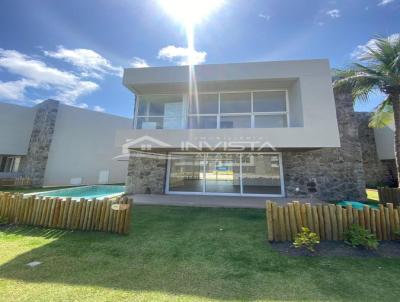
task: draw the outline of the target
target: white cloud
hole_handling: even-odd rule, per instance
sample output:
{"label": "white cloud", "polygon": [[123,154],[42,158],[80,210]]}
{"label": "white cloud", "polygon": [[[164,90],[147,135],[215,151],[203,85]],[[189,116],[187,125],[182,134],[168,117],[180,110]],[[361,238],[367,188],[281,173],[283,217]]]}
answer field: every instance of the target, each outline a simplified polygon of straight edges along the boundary
{"label": "white cloud", "polygon": [[31,87],[53,91],[54,95],[50,96],[59,100],[67,104],[75,105],[78,98],[83,95],[90,93],[99,88],[98,84],[91,81],[85,81],[75,74],[71,72],[65,71],[49,66],[38,59],[34,59],[26,55],[14,50],[5,50],[0,48],[0,67],[12,74],[20,76],[22,78],[16,81],[1,82],[1,89],[0,98],[14,100],[24,101],[25,97],[26,88]]}
{"label": "white cloud", "polygon": [[84,109],[87,109],[89,106],[85,103],[80,103],[78,104],[74,104],[73,106]]}
{"label": "white cloud", "polygon": [[87,95],[93,92],[99,88],[99,84],[89,81],[79,81],[71,88],[73,89],[60,89],[60,90],[53,98],[62,102],[69,105],[75,105],[77,99],[82,96]]}
{"label": "white cloud", "polygon": [[34,81],[39,84],[46,85],[71,85],[75,83],[78,78],[73,74],[68,72],[62,71],[52,67],[47,66],[44,62],[34,59],[33,59],[28,56],[18,52],[14,50],[8,50],[0,49],[0,67],[6,69],[11,73],[19,75],[26,78]]}
{"label": "white cloud", "polygon": [[393,0],[381,0],[378,4],[378,6],[385,6],[395,1]]}
{"label": "white cloud", "polygon": [[[370,39],[366,44],[362,45],[358,45],[355,50],[351,53],[351,57],[357,59],[362,59],[369,48],[374,49],[376,49],[376,39]],[[400,39],[400,33],[396,33],[389,36],[388,37],[389,41],[395,42],[396,41]]]}
{"label": "white cloud", "polygon": [[340,12],[341,11],[337,9],[334,9],[326,11],[326,14],[332,18],[332,19],[339,18],[341,16]]}
{"label": "white cloud", "polygon": [[149,67],[148,63],[143,59],[138,57],[134,57],[130,63],[130,67],[131,66],[135,68],[145,68]]}
{"label": "white cloud", "polygon": [[97,105],[93,107],[94,111],[103,112],[106,110],[102,107]]}
{"label": "white cloud", "polygon": [[259,13],[258,16],[259,17],[267,20],[268,22],[271,18],[271,16],[269,15],[267,15],[263,13]]}
{"label": "white cloud", "polygon": [[169,45],[159,50],[158,58],[163,59],[170,60],[168,61],[174,62],[179,65],[187,65],[191,64],[195,65],[200,64],[205,62],[206,57],[207,53],[203,51],[199,51],[192,49],[181,47],[177,47],[173,45]]}
{"label": "white cloud", "polygon": [[28,87],[35,87],[38,85],[26,79],[22,79],[20,80],[5,82],[0,81],[0,99],[3,99],[17,101],[23,101],[25,98],[25,89]]}
{"label": "white cloud", "polygon": [[44,51],[44,54],[49,57],[63,60],[73,65],[78,68],[82,71],[81,76],[87,77],[102,78],[105,74],[109,74],[113,75],[122,76],[123,71],[122,67],[112,65],[111,62],[96,52],[92,50],[88,49],[67,49],[62,46],[58,46],[56,51]]}

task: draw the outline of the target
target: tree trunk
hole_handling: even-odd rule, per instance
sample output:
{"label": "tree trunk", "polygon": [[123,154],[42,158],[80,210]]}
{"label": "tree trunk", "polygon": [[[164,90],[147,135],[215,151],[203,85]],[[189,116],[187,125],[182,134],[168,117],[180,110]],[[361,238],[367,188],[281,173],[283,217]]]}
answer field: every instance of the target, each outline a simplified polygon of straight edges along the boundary
{"label": "tree trunk", "polygon": [[394,144],[395,150],[395,154],[396,164],[398,185],[400,188],[400,105],[399,94],[391,94],[390,96],[392,100],[394,114],[395,132],[395,140]]}

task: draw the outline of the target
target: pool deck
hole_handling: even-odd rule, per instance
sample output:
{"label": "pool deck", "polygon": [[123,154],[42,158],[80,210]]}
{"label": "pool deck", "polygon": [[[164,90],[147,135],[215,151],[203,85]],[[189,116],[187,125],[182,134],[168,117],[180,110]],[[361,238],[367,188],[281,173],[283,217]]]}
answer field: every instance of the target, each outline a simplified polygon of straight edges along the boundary
{"label": "pool deck", "polygon": [[135,194],[128,197],[133,197],[134,204],[139,205],[156,205],[175,206],[198,207],[209,207],[232,208],[255,208],[264,209],[265,207],[266,200],[270,200],[279,203],[287,203],[296,200],[302,203],[321,204],[326,203],[315,198],[302,198],[264,197],[254,197],[232,196],[188,195],[166,195],[144,194]]}

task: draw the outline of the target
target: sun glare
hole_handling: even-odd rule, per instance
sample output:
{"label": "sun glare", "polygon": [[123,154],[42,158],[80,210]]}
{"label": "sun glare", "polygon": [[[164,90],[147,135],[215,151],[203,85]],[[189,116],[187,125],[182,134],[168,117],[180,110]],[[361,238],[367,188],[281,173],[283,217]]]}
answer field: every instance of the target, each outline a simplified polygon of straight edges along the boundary
{"label": "sun glare", "polygon": [[185,26],[198,24],[204,20],[208,16],[222,6],[224,0],[159,0],[161,5],[167,13],[179,22],[183,22]]}
{"label": "sun glare", "polygon": [[187,40],[188,55],[187,59],[189,71],[189,85],[188,90],[189,102],[198,106],[198,96],[196,76],[193,54],[195,53],[195,26],[198,25],[214,12],[218,10],[224,3],[224,0],[159,0],[159,2],[168,15],[184,26],[186,32]]}

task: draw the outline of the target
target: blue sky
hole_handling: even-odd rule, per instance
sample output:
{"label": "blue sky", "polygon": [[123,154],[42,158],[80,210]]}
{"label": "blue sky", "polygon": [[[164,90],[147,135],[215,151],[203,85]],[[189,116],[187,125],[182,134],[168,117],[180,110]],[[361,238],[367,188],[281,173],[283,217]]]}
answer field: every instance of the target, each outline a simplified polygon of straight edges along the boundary
{"label": "blue sky", "polygon": [[[56,98],[68,104],[130,117],[133,111],[133,95],[122,85],[121,68],[132,66],[164,66],[184,63],[187,54],[185,29],[166,13],[157,0],[140,1],[128,0],[113,1],[107,0],[0,0],[0,101],[30,106],[47,98]],[[225,0],[220,9],[198,24],[195,31],[196,60],[200,63],[219,63],[274,60],[328,58],[332,67],[340,68],[349,65],[356,57],[358,52],[376,35],[388,36],[400,32],[400,0],[357,0],[327,1],[305,0],[290,1],[278,0]],[[368,105],[358,105],[357,110],[371,110],[383,96],[374,96]]]}

